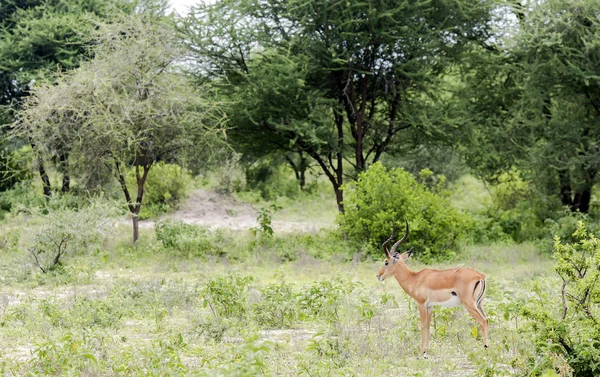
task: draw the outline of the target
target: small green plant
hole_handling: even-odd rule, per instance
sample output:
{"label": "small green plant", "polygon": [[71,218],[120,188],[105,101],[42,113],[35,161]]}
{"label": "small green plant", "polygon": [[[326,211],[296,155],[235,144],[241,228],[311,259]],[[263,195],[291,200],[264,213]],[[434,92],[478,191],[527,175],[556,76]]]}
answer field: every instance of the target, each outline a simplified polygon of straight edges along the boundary
{"label": "small green plant", "polygon": [[156,223],[155,227],[155,231],[157,239],[167,250],[173,251],[178,255],[190,257],[202,257],[208,255],[215,255],[219,256],[224,254],[220,245],[221,241],[220,234],[212,232],[208,229],[178,221],[168,219]]}
{"label": "small green plant", "polygon": [[[0,192],[6,191],[21,182],[29,180],[32,178],[31,170],[27,168],[33,157],[32,148],[28,146],[20,149],[12,151],[5,147],[0,146]],[[0,201],[0,213],[4,209]]]}
{"label": "small green plant", "polygon": [[227,321],[220,317],[216,316],[209,316],[202,322],[198,324],[199,333],[212,340],[219,342],[223,341],[223,337],[228,328]]}
{"label": "small green plant", "polygon": [[371,321],[375,315],[376,307],[368,297],[362,296],[360,298],[360,303],[358,304],[358,308],[361,316],[360,321],[366,323],[369,328]]}
{"label": "small green plant", "polygon": [[259,324],[273,328],[289,328],[298,319],[299,311],[297,297],[291,285],[284,282],[268,285],[260,290],[262,298],[260,302],[254,304],[253,309],[256,320]]}
{"label": "small green plant", "polygon": [[247,296],[247,289],[254,280],[252,276],[243,276],[230,274],[209,280],[205,286],[201,291],[201,296],[204,301],[204,306],[209,307],[215,316],[228,317],[237,317],[241,318],[248,311]]}
{"label": "small green plant", "polygon": [[60,265],[65,257],[90,251],[93,246],[99,242],[108,229],[111,210],[105,206],[94,204],[82,210],[63,209],[52,212],[42,218],[42,226],[35,233],[28,249],[32,262],[44,273],[54,269]]}
{"label": "small green plant", "polygon": [[260,235],[268,238],[273,237],[274,233],[272,226],[272,218],[273,214],[282,208],[274,204],[270,205],[270,206],[262,208],[259,212],[257,219],[258,227],[250,229],[256,235]]}
{"label": "small green plant", "polygon": [[20,238],[20,233],[15,230],[11,230],[4,233],[0,235],[0,250],[12,252],[17,250],[17,248]]}
{"label": "small green plant", "polygon": [[99,361],[90,349],[90,344],[96,340],[95,334],[85,334],[82,336],[68,331],[59,341],[49,340],[44,341],[36,345],[32,352],[33,357],[30,360],[32,370],[37,372],[42,375],[69,375],[76,372],[85,370],[90,371],[94,370]]}
{"label": "small green plant", "polygon": [[231,359],[220,363],[215,369],[202,373],[196,375],[201,376],[215,376],[244,377],[268,376],[268,365],[265,357],[271,352],[274,347],[271,342],[261,339],[257,336],[252,336],[244,340],[244,342],[229,352]]}
{"label": "small green plant", "polygon": [[313,336],[308,342],[307,351],[314,353],[318,356],[317,360],[319,360],[317,365],[305,366],[303,367],[310,376],[309,370],[315,367],[327,369],[332,367],[339,368],[348,362],[349,353],[346,346],[346,343],[334,329],[329,331],[320,331]]}
{"label": "small green plant", "polygon": [[313,283],[300,292],[299,297],[301,319],[322,318],[329,322],[332,322],[338,319],[341,302],[340,302],[344,295],[352,291],[353,287],[352,284],[346,284],[336,281],[319,281]]}

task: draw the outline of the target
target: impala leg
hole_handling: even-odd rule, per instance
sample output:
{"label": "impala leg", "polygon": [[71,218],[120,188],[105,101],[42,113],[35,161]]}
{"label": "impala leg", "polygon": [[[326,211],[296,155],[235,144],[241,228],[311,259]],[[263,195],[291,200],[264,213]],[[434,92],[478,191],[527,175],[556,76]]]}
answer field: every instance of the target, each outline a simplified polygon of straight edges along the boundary
{"label": "impala leg", "polygon": [[431,321],[432,317],[433,307],[427,307],[426,305],[426,323],[425,327],[426,331],[426,346],[425,344],[426,351],[429,347],[430,335],[430,329]]}
{"label": "impala leg", "polygon": [[467,310],[480,325],[481,326],[482,336],[485,349],[489,346],[487,334],[488,326],[488,321],[486,317],[482,313],[484,312],[479,310],[474,301],[470,303],[464,303],[464,305]]}
{"label": "impala leg", "polygon": [[421,322],[421,352],[424,358],[428,358],[427,351],[429,344],[429,334],[430,324],[432,309],[427,307],[423,304],[418,304],[418,306]]}

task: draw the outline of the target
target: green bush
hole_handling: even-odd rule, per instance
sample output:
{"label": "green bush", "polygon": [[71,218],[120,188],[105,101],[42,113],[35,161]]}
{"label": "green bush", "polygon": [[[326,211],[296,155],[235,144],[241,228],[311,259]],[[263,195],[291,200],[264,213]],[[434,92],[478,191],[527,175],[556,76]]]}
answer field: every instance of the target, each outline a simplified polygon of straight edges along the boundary
{"label": "green bush", "polygon": [[264,161],[249,166],[245,169],[246,181],[246,189],[258,192],[263,199],[268,201],[277,199],[279,197],[296,198],[301,192],[298,181],[294,178],[290,169],[282,165],[275,165],[269,161]]}
{"label": "green bush", "polygon": [[557,237],[554,244],[555,269],[562,281],[562,285],[549,294],[537,289],[530,303],[522,304],[522,313],[532,320],[530,326],[535,335],[535,344],[538,357],[531,360],[533,375],[540,374],[548,369],[553,369],[557,358],[565,360],[574,376],[600,376],[600,290],[600,240],[586,230],[584,223],[580,221],[573,235],[574,243],[564,243]]}
{"label": "green bush", "polygon": [[237,317],[242,318],[248,310],[247,295],[248,288],[254,280],[252,276],[226,275],[209,280],[201,292],[205,307],[209,307],[215,316],[226,317]]}
{"label": "green bush", "polygon": [[111,213],[111,209],[105,206],[94,204],[87,208],[77,211],[70,209],[63,209],[52,212],[42,217],[42,226],[36,230],[32,240],[27,248],[33,264],[45,273],[59,266],[65,257],[83,253],[89,250],[101,240],[101,236],[107,232]]}
{"label": "green bush", "polygon": [[13,187],[17,184],[24,181],[30,180],[32,177],[31,171],[28,165],[30,164],[33,155],[30,147],[24,147],[20,149],[12,151],[6,148],[0,148],[0,193]]}
{"label": "green bush", "polygon": [[167,219],[156,223],[155,228],[157,240],[162,243],[163,247],[170,251],[175,252],[177,255],[189,257],[202,257],[208,255],[215,255],[220,256],[224,255],[224,251],[220,245],[223,241],[222,236],[219,232],[214,233],[207,229],[179,221]]}
{"label": "green bush", "polygon": [[357,181],[348,185],[344,189],[345,214],[338,216],[341,231],[356,242],[369,242],[372,247],[368,249],[378,257],[383,255],[380,245],[392,234],[392,224],[396,224],[399,233],[403,232],[405,219],[409,221],[411,234],[407,243],[416,248],[415,256],[422,260],[452,256],[457,247],[457,241],[469,230],[473,227],[473,221],[452,207],[447,197],[435,193],[423,185],[418,183],[412,175],[402,169],[386,170],[381,163],[375,163],[368,171],[361,173]]}
{"label": "green bush", "polygon": [[[175,208],[186,197],[186,189],[191,181],[191,177],[189,173],[178,165],[160,162],[151,166],[144,188],[144,194],[143,203],[139,217],[141,219],[145,219],[158,216]],[[129,169],[127,176],[127,184],[129,188],[137,187],[135,183],[135,169]]]}
{"label": "green bush", "polygon": [[544,227],[544,219],[555,216],[551,203],[546,201],[545,197],[539,195],[531,184],[522,179],[518,171],[511,171],[501,174],[496,180],[495,185],[491,187],[491,192],[493,203],[482,215],[491,218],[491,228],[499,227],[501,231],[516,242],[521,242],[543,238],[547,233]]}
{"label": "green bush", "polygon": [[256,320],[260,324],[272,328],[290,328],[294,322],[298,319],[299,313],[298,301],[291,285],[282,282],[280,283],[268,285],[260,290],[262,300],[252,305]]}
{"label": "green bush", "polygon": [[341,301],[343,297],[354,289],[354,285],[347,282],[333,281],[317,281],[301,290],[298,296],[300,308],[300,315],[301,319],[324,319],[330,322],[339,319],[339,309],[341,305]]}

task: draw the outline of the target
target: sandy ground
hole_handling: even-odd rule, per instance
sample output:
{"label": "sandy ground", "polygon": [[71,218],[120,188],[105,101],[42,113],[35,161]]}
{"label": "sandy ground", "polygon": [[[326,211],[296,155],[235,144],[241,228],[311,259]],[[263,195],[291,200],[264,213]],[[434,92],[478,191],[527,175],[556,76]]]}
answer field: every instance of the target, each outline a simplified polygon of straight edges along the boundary
{"label": "sandy ground", "polygon": [[[178,210],[162,218],[182,221],[189,224],[199,225],[212,229],[225,228],[235,230],[246,230],[257,227],[258,210],[250,204],[237,201],[234,197],[220,194],[206,189],[197,189],[190,193],[189,197],[184,201]],[[314,233],[323,228],[331,227],[333,224],[315,222],[314,219],[303,221],[279,220],[275,214],[272,224],[273,230],[277,232],[301,232]],[[154,221],[140,221],[140,227],[154,227]]]}

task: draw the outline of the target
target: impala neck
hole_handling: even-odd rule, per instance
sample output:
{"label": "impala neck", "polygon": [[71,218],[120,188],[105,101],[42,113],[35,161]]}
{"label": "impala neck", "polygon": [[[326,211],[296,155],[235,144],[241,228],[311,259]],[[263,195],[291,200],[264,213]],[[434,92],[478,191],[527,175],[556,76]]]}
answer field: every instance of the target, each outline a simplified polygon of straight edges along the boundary
{"label": "impala neck", "polygon": [[396,272],[392,275],[395,277],[399,284],[406,293],[410,295],[410,293],[412,290],[412,281],[411,277],[416,273],[410,269],[404,262],[401,257],[397,263]]}

